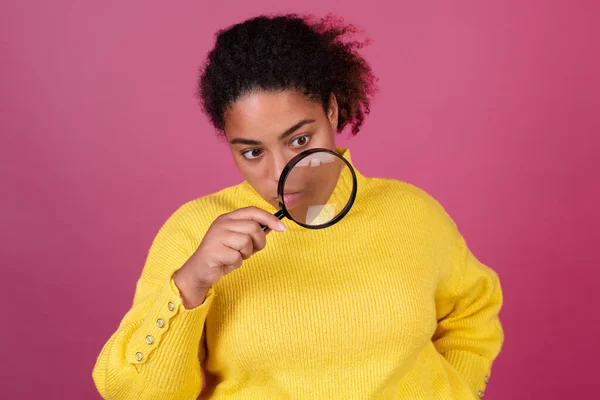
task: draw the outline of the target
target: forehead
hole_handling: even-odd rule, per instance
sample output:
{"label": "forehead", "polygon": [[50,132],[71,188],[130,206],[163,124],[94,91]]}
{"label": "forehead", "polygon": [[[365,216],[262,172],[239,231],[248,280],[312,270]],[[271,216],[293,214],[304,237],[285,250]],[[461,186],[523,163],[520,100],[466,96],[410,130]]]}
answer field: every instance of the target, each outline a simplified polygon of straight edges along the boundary
{"label": "forehead", "polygon": [[302,119],[316,119],[324,113],[320,104],[295,91],[268,92],[262,91],[247,94],[239,98],[225,113],[225,131],[229,140],[238,137],[250,137],[258,140],[276,137]]}

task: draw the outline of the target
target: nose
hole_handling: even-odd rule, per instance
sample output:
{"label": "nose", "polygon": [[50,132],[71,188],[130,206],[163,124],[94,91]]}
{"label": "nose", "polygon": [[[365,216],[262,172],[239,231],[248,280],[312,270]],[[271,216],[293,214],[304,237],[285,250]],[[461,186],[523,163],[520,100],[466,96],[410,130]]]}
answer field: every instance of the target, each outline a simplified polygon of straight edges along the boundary
{"label": "nose", "polygon": [[276,183],[278,183],[282,172],[289,160],[283,153],[272,153],[272,165],[270,169],[270,178]]}

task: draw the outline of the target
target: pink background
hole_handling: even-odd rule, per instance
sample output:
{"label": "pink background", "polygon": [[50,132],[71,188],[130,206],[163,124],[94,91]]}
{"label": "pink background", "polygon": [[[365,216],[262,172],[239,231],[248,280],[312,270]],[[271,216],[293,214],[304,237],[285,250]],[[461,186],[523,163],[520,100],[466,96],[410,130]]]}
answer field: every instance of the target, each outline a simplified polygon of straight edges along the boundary
{"label": "pink background", "polygon": [[1,265],[0,396],[5,399],[98,399],[90,374],[97,355],[127,309],[148,248],[159,226],[181,203],[240,181],[225,144],[215,138],[193,95],[197,69],[212,44],[214,31],[261,12],[308,11],[321,15],[332,10],[365,29],[374,42],[365,52],[380,80],[381,92],[359,137],[339,143],[351,147],[355,163],[364,175],[399,178],[424,188],[444,204],[458,224],[475,254],[499,273],[506,296],[502,316],[507,342],[495,366],[486,399],[563,399],[596,394],[600,329],[597,317],[599,223],[600,33],[596,20],[600,12],[597,1],[323,1],[283,2],[279,0],[241,1],[2,1],[0,8],[1,57],[0,90]]}

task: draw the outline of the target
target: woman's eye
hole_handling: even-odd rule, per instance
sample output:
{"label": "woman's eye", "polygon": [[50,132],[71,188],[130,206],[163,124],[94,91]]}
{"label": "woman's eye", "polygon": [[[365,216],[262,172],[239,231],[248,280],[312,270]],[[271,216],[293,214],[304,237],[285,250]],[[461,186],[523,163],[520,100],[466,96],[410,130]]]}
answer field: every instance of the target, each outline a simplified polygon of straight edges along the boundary
{"label": "woman's eye", "polygon": [[243,156],[247,159],[252,160],[258,158],[262,153],[262,151],[258,149],[251,149],[253,150],[248,150],[242,153]]}
{"label": "woman's eye", "polygon": [[308,136],[304,135],[302,136],[300,136],[291,141],[291,144],[296,147],[301,147],[307,145],[310,140],[310,138]]}

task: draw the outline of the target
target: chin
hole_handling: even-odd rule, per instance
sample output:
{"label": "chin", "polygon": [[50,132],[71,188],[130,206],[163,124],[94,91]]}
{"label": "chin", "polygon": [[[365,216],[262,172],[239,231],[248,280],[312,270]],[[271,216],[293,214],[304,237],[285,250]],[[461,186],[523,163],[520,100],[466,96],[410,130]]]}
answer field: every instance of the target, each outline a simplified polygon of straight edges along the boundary
{"label": "chin", "polygon": [[262,200],[264,200],[278,210],[280,208],[278,199],[273,199],[271,196],[267,197],[263,195],[260,196],[264,199]]}
{"label": "chin", "polygon": [[280,209],[280,205],[278,200],[273,200],[272,198],[269,202],[274,208],[278,210]]}

